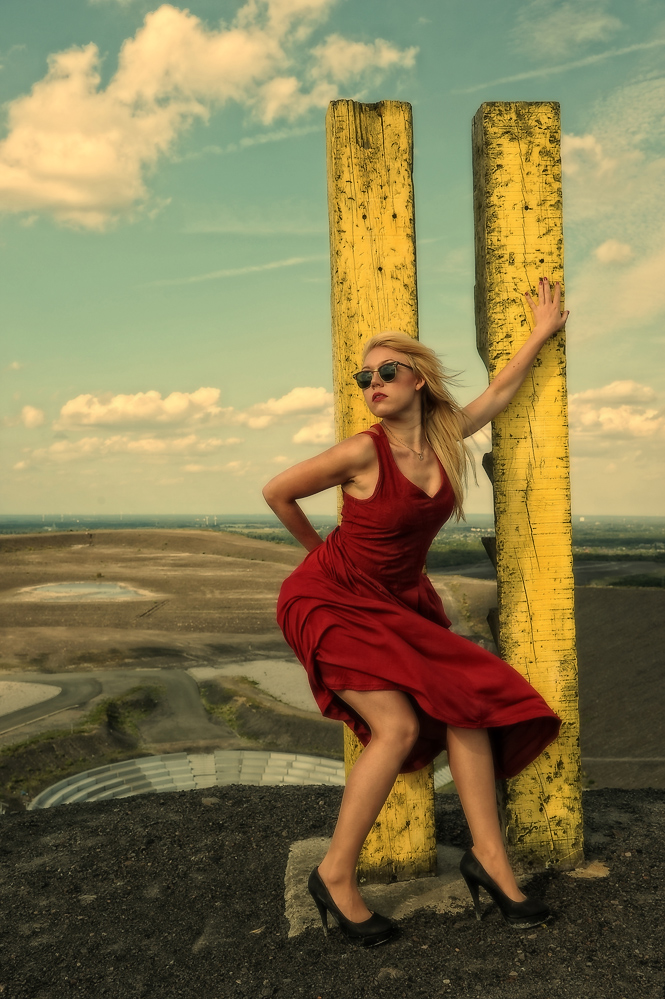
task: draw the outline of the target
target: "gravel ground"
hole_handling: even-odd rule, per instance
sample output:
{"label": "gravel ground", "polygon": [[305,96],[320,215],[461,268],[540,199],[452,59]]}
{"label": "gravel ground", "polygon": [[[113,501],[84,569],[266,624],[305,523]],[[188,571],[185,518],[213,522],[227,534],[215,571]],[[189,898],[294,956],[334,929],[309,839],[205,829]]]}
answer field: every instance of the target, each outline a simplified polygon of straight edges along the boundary
{"label": "gravel ground", "polygon": [[[284,874],[290,844],[293,840],[331,834],[341,790],[317,787],[230,787],[70,805],[43,811],[11,814],[2,817],[0,903],[0,993],[3,999],[59,999],[64,996],[167,999],[269,999],[403,999],[435,999],[442,996],[526,999],[664,999],[663,928],[665,921],[665,845],[662,834],[665,811],[665,790],[593,790],[584,793],[587,857],[604,861],[611,871],[607,878],[581,881],[561,872],[534,876],[529,890],[545,898],[559,916],[554,924],[531,931],[511,931],[492,908],[479,924],[470,910],[460,916],[422,911],[401,922],[399,936],[386,946],[365,950],[354,947],[335,930],[327,941],[317,928],[290,940],[284,914]],[[456,796],[436,796],[438,839],[459,846],[468,846],[466,829]],[[209,795],[219,799],[217,804],[204,804]]]}

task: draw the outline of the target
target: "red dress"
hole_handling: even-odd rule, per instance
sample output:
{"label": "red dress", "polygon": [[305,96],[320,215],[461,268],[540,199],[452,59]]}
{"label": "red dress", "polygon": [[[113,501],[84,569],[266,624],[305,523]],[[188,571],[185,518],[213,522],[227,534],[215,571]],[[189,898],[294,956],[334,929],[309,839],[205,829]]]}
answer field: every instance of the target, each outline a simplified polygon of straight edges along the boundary
{"label": "red dress", "polygon": [[561,722],[534,688],[509,664],[472,642],[451,632],[440,598],[422,571],[430,544],[453,510],[453,490],[442,467],[442,485],[432,498],[399,471],[382,424],[375,424],[370,435],[378,452],[379,476],[373,496],[360,500],[345,493],[341,524],[284,580],[278,600],[277,619],[285,638],[306,670],[314,696],[323,715],[346,722],[365,746],[370,740],[369,727],[353,709],[334,694],[335,690],[398,689],[408,694],[421,724],[418,740],[401,768],[405,774],[430,763],[446,746],[446,726],[489,729],[497,778],[514,776],[531,762],[557,737]]}

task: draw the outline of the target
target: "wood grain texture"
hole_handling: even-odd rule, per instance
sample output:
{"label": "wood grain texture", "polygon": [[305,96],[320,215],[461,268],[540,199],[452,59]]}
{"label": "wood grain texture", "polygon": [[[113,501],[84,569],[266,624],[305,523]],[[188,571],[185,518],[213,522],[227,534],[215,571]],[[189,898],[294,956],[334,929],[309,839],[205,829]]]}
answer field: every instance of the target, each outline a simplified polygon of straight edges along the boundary
{"label": "wood grain texture", "polygon": [[411,105],[399,101],[383,101],[376,104],[363,104],[348,100],[331,101],[326,119],[328,188],[331,259],[331,302],[336,434],[338,441],[367,427],[374,421],[351,375],[362,365],[362,345],[369,337],[383,330],[400,330],[412,336],[418,336]]}
{"label": "wood grain texture", "polygon": [[[512,861],[525,870],[554,865],[575,867],[583,854],[577,677],[571,537],[570,489],[564,332],[559,332],[544,345],[525,382],[508,408],[492,424],[492,442],[501,655],[527,678],[563,720],[559,739],[518,777],[506,782],[502,789],[503,818]],[[563,283],[563,232],[559,106],[554,102],[495,102],[481,105],[473,120],[473,147],[476,274],[475,304],[478,349],[492,379],[526,340],[534,321],[523,292],[528,289],[536,297],[540,275]]]}
{"label": "wood grain texture", "polygon": [[[331,307],[336,437],[338,441],[369,427],[374,421],[352,376],[362,365],[362,346],[369,337],[384,330],[400,330],[412,336],[418,336],[411,105],[393,100],[368,105],[341,99],[330,104],[326,119],[328,192],[331,256]],[[386,882],[436,874],[433,769],[431,765],[415,774],[400,776],[363,846],[357,872],[361,881]],[[347,775],[363,747],[349,729],[345,727],[345,764]]]}

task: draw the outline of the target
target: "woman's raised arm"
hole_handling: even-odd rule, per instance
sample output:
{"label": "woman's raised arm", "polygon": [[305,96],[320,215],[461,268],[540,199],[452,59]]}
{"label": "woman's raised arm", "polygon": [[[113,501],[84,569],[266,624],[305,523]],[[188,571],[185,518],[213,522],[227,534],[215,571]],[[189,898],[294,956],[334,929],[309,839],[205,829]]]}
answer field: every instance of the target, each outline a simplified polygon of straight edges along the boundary
{"label": "woman's raised arm", "polygon": [[537,304],[528,292],[524,294],[534,314],[535,324],[529,337],[525,343],[492,381],[485,391],[462,410],[466,420],[465,437],[473,434],[506,408],[524,381],[540,349],[549,337],[563,328],[570,312],[560,312],[561,284],[556,282],[553,295],[550,288],[549,280],[545,277],[540,279]]}
{"label": "woman's raised arm", "polygon": [[310,552],[323,541],[309,521],[296,501],[352,480],[360,473],[367,470],[375,459],[375,447],[366,434],[360,434],[339,443],[321,454],[297,464],[280,473],[268,482],[262,491],[265,500],[290,533]]}

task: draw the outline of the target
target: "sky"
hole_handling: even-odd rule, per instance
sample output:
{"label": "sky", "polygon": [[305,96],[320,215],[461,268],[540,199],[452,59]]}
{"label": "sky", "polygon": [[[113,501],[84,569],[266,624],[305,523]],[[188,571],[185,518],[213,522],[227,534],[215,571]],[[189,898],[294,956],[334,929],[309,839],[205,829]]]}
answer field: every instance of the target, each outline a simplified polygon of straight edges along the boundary
{"label": "sky", "polygon": [[[260,487],[278,471],[332,444],[329,260],[324,119],[330,99],[405,100],[413,105],[420,338],[439,352],[447,368],[460,372],[457,398],[464,405],[486,388],[487,374],[475,348],[471,119],[484,101],[555,100],[561,104],[572,499],[574,515],[662,515],[665,490],[665,380],[663,368],[665,301],[665,11],[660,0],[379,0],[196,0],[187,6],[129,0],[4,0],[0,8],[0,264],[2,271],[2,487],[0,514],[266,513]],[[465,504],[469,513],[491,513],[491,492],[481,468]],[[311,513],[334,513],[334,490],[305,502]],[[490,448],[487,429],[477,450]]]}

